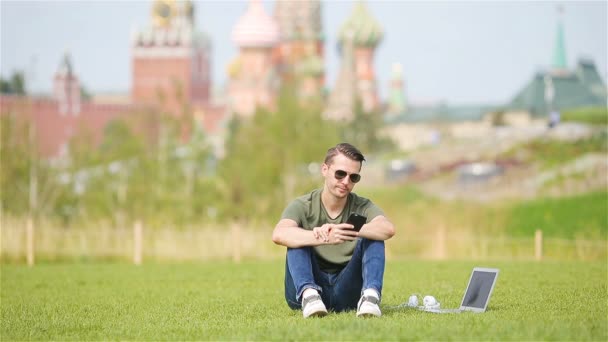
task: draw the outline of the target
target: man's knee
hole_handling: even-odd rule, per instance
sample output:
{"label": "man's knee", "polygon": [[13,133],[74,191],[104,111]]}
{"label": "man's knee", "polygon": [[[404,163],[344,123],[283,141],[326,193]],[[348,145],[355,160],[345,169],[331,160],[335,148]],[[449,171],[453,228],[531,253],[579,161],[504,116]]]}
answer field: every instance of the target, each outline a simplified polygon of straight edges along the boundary
{"label": "man's knee", "polygon": [[372,247],[384,249],[385,245],[385,241],[383,240],[375,240],[363,238],[362,237],[361,242],[364,248],[367,248]]}
{"label": "man's knee", "polygon": [[287,250],[287,254],[288,256],[293,255],[312,255],[312,248],[310,247],[304,246],[306,247],[290,248],[288,246]]}
{"label": "man's knee", "polygon": [[301,309],[301,304],[296,300],[295,296],[293,297],[292,298],[291,293],[288,293],[287,289],[286,291],[285,298],[286,302],[290,309],[294,310],[298,310]]}

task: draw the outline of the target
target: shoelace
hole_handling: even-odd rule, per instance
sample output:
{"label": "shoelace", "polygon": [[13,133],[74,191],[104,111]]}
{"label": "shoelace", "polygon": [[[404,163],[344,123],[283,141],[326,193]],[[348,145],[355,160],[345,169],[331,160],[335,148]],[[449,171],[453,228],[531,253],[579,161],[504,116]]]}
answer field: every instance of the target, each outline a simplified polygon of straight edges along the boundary
{"label": "shoelace", "polygon": [[320,295],[316,294],[318,295],[312,295],[303,299],[302,304],[303,309],[308,303],[313,302],[317,300],[321,300],[321,299]]}
{"label": "shoelace", "polygon": [[377,298],[373,296],[363,296],[362,299],[359,304],[358,309],[366,302],[370,302],[370,303],[378,305],[380,302],[381,301]]}

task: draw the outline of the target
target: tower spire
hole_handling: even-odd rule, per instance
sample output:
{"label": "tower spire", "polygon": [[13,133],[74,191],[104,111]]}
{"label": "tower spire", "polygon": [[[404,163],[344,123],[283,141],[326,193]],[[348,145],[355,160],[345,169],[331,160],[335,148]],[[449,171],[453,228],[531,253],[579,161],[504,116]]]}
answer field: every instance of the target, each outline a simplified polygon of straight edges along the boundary
{"label": "tower spire", "polygon": [[388,103],[387,116],[392,117],[398,116],[406,112],[406,99],[404,94],[403,79],[403,66],[399,63],[393,63],[391,75],[390,90],[388,99]]}
{"label": "tower spire", "polygon": [[566,54],[564,37],[563,26],[563,8],[562,4],[557,6],[558,18],[556,40],[554,49],[553,60],[553,66],[552,64],[554,70],[563,70],[567,69]]}

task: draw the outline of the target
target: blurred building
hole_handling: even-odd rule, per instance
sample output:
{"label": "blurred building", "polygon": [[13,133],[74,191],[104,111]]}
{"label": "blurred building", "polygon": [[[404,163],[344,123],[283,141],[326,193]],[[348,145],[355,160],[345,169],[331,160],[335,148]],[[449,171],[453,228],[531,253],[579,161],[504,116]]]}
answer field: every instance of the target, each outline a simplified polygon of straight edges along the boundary
{"label": "blurred building", "polygon": [[279,41],[279,29],[274,19],[266,13],[263,6],[259,0],[250,1],[248,9],[243,16],[239,19],[232,32],[232,40],[239,48],[239,54],[230,64],[228,72],[229,76],[228,95],[230,112],[247,117],[252,116],[257,107],[270,108],[274,107],[279,88],[279,80],[277,60],[273,56],[273,52]]}
{"label": "blurred building", "polygon": [[575,108],[588,107],[605,107],[608,103],[606,86],[597,70],[594,62],[590,59],[580,58],[575,68],[569,69],[567,61],[566,44],[564,37],[564,25],[560,17],[557,23],[555,35],[555,42],[550,64],[546,69],[536,72],[526,84],[505,104],[483,104],[450,105],[443,102],[424,104],[408,104],[406,113],[399,113],[401,92],[397,90],[399,82],[394,73],[391,82],[385,115],[385,121],[395,132],[394,137],[399,136],[402,129],[395,126],[406,125],[413,125],[425,123],[432,124],[444,123],[454,125],[459,125],[466,122],[477,123],[480,132],[484,131],[486,123],[493,123],[512,126],[528,126],[539,120],[543,120],[553,111],[562,111]]}
{"label": "blurred building", "polygon": [[[155,0],[152,5],[151,23],[149,27],[133,33],[131,41],[132,53],[132,86],[130,98],[120,100],[97,97],[92,101],[82,97],[80,83],[68,52],[62,59],[53,80],[53,97],[1,95],[0,100],[2,115],[19,116],[31,121],[40,154],[48,158],[61,158],[69,153],[69,141],[78,134],[86,134],[94,144],[102,141],[105,126],[112,120],[129,118],[137,111],[153,110],[183,118],[182,139],[188,140],[196,128],[204,131],[216,154],[222,154],[224,107],[213,104],[209,96],[210,82],[210,64],[211,46],[207,37],[195,30],[194,10],[192,1]],[[159,131],[153,127],[148,131],[153,132]]]}
{"label": "blurred building", "polygon": [[225,107],[213,104],[210,97],[211,81],[211,74],[210,70],[212,49],[210,38],[196,28],[194,4],[192,0],[156,0],[152,3],[150,23],[147,27],[132,33],[131,41],[132,57],[132,81],[131,98],[135,104],[153,107],[171,115],[181,118],[183,123],[181,136],[184,141],[189,139],[194,129],[198,128],[206,132],[217,154],[222,154],[222,125],[225,115]]}
{"label": "blurred building", "polygon": [[210,39],[203,33],[195,29],[194,6],[191,1],[155,1],[152,6],[151,17],[151,24],[147,27],[133,33],[131,40],[132,62],[132,87],[131,92],[132,100],[136,103],[152,104],[174,112],[181,110],[184,103],[192,103],[198,105],[204,105],[209,102],[210,78],[210,60],[211,50]]}
{"label": "blurred building", "polygon": [[325,117],[337,120],[352,119],[356,101],[359,100],[364,111],[371,112],[379,109],[380,105],[376,84],[376,76],[373,64],[375,50],[383,35],[383,30],[370,13],[363,2],[357,2],[351,15],[343,25],[339,33],[339,47],[341,54],[340,71],[335,85],[326,100],[324,88],[325,77],[324,62],[324,35],[321,18],[322,12],[320,0],[276,1],[272,18],[267,14],[259,0],[251,0],[245,13],[237,22],[234,28],[232,37],[233,41],[239,48],[239,53],[228,69],[229,79],[229,111],[242,116],[250,116],[259,107],[272,109],[281,87],[294,87],[299,99],[304,103],[309,103],[311,99],[319,99],[322,103],[326,102]]}
{"label": "blurred building", "polygon": [[340,120],[349,120],[353,118],[356,101],[360,101],[362,108],[365,112],[372,112],[379,109],[380,103],[377,91],[375,70],[373,64],[375,50],[383,37],[383,29],[369,11],[366,5],[361,1],[356,3],[350,16],[342,26],[339,33],[339,48],[341,57],[340,68],[336,83],[331,91],[326,110],[324,116],[331,119]]}
{"label": "blurred building", "polygon": [[323,30],[321,14],[321,2],[317,0],[308,0],[290,1],[280,0],[275,2],[274,17],[278,25],[280,38],[275,53],[278,63],[278,69],[283,83],[291,83],[296,87],[300,96],[304,99],[308,99],[312,97],[319,97],[323,95],[324,81],[324,44],[325,36]]}
{"label": "blurred building", "polygon": [[85,133],[92,142],[100,142],[103,135],[103,129],[107,123],[115,119],[124,117],[127,113],[137,109],[134,104],[100,103],[94,103],[83,99],[79,79],[75,72],[69,53],[66,53],[60,62],[53,79],[53,93],[51,97],[35,97],[7,95],[1,95],[0,100],[1,114],[27,120],[32,124],[39,153],[44,157],[59,158],[66,156],[69,151],[68,142],[79,133]]}
{"label": "blurred building", "polygon": [[[132,87],[128,95],[83,97],[80,83],[69,54],[64,56],[54,77],[53,96],[47,97],[4,95],[0,98],[3,114],[20,115],[32,121],[42,156],[54,158],[68,155],[69,142],[76,134],[86,132],[95,143],[101,142],[105,126],[112,120],[130,118],[137,112],[154,112],[159,115],[172,115],[181,123],[181,140],[187,143],[196,131],[204,132],[205,140],[211,143],[217,155],[222,156],[227,120],[234,114],[248,117],[259,107],[274,109],[281,87],[293,87],[302,103],[319,103],[326,106],[324,112],[327,119],[352,120],[357,100],[365,111],[375,111],[380,108],[373,62],[375,50],[383,35],[382,29],[362,1],[356,3],[350,16],[338,31],[341,62],[338,78],[328,98],[325,88],[324,34],[322,22],[322,4],[320,0],[276,1],[273,14],[267,14],[260,0],[252,0],[233,28],[232,39],[239,49],[238,54],[228,68],[229,81],[224,93],[212,95],[211,64],[212,48],[211,39],[196,27],[194,2],[190,0],[153,0],[151,4],[149,25],[133,30],[130,36],[132,76]],[[146,130],[152,132],[150,139],[159,139],[160,122],[153,122]],[[220,104],[216,98],[224,99]]]}
{"label": "blurred building", "polygon": [[407,110],[405,93],[404,92],[403,69],[402,65],[399,63],[394,63],[392,67],[391,77],[389,87],[389,95],[387,100],[385,116],[387,120],[390,120],[397,117],[401,115],[405,115]]}
{"label": "blurred building", "polygon": [[525,112],[532,116],[547,116],[552,110],[563,111],[569,109],[585,107],[605,107],[607,103],[607,97],[606,86],[601,79],[593,61],[585,59],[580,59],[575,70],[559,69],[554,69],[547,71],[541,71],[535,74],[531,80],[520,90],[506,107],[508,111],[514,112],[518,111]]}
{"label": "blurred building", "polygon": [[237,22],[233,29],[232,40],[239,48],[239,54],[230,64],[228,71],[229,80],[228,93],[229,111],[242,116],[251,116],[258,107],[273,109],[281,86],[294,86],[300,99],[306,101],[312,98],[320,98],[323,94],[324,74],[323,45],[324,41],[321,20],[321,5],[319,0],[284,1],[276,1],[273,17],[267,14],[260,0],[251,0],[245,13]]}
{"label": "blurred building", "polygon": [[568,69],[566,54],[566,47],[563,31],[563,23],[560,17],[557,24],[556,37],[553,58],[553,62],[549,70],[537,72],[532,78],[513,98],[504,108],[506,112],[522,112],[532,116],[547,116],[553,111],[563,111],[569,109],[584,107],[604,107],[608,104],[607,95],[607,88],[599,74],[593,61],[588,59],[580,59],[576,68],[572,70]]}

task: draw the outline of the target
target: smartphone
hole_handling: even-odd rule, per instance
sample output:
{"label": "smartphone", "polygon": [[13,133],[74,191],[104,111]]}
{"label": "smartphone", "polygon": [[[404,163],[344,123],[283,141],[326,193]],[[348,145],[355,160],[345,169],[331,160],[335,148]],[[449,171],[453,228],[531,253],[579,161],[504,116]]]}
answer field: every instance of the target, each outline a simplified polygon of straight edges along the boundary
{"label": "smartphone", "polygon": [[351,224],[355,227],[354,228],[355,231],[359,231],[366,222],[367,219],[366,216],[361,215],[356,213],[352,213],[349,217],[347,221],[347,223]]}

